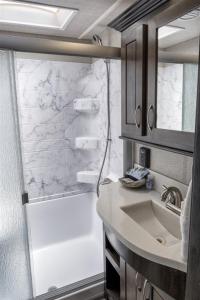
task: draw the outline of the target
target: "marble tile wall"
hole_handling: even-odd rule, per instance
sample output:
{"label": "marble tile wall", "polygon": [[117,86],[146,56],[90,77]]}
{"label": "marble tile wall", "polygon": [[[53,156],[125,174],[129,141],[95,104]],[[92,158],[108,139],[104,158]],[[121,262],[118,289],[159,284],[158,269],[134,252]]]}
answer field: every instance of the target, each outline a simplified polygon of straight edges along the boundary
{"label": "marble tile wall", "polygon": [[[122,148],[122,141],[118,138],[121,132],[121,65],[120,61],[111,60],[110,65],[110,96],[111,118],[111,136],[112,140],[109,147],[108,152],[108,158],[106,162],[103,175],[106,176],[113,173],[121,177],[123,173],[122,166],[123,155]],[[98,135],[96,136],[100,137],[99,158],[100,160],[96,162],[96,167],[102,161],[105,147],[105,141],[107,126],[107,92],[106,88],[107,84],[106,77],[106,71],[105,64],[103,60],[99,60],[92,64],[91,70],[86,77],[81,80],[80,83],[84,97],[92,96],[97,98],[100,102],[100,107],[99,111],[97,115],[94,119],[90,121],[90,125],[88,129],[89,135],[92,136]]]}
{"label": "marble tile wall", "polygon": [[[106,126],[107,122],[106,115],[106,68],[103,60],[98,60],[91,64],[48,60],[27,59],[17,58],[18,103],[20,120],[24,175],[26,188],[29,194],[30,199],[47,199],[50,197],[57,197],[71,193],[78,193],[93,189],[92,186],[84,184],[77,184],[76,179],[76,172],[83,170],[98,170],[103,156],[103,150],[105,146]],[[114,173],[121,177],[122,171],[122,142],[117,138],[120,134],[120,118],[121,114],[120,101],[120,61],[111,61],[110,65],[111,83],[111,121],[112,141],[110,146],[104,174]],[[76,112],[73,106],[73,99],[83,97],[94,97],[98,99],[100,103],[100,108],[98,112],[91,114]],[[97,136],[100,140],[100,147],[96,150],[87,150],[75,149],[75,136]]]}
{"label": "marble tile wall", "polygon": [[183,69],[183,82],[184,80],[183,89],[183,111],[182,115],[183,117],[182,124],[182,128],[184,131],[193,132],[195,131],[195,127],[196,107],[198,79],[198,65],[196,64],[184,64]]}
{"label": "marble tile wall", "polygon": [[158,68],[158,77],[157,100],[157,127],[163,129],[182,130],[182,100],[183,78],[183,64],[163,63],[159,63]]}

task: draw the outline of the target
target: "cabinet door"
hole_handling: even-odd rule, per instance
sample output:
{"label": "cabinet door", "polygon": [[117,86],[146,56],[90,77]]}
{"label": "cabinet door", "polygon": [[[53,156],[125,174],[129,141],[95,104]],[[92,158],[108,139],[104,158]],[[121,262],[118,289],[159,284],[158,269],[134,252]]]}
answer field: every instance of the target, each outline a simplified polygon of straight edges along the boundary
{"label": "cabinet door", "polygon": [[[188,7],[184,11],[182,2],[179,5],[177,0],[177,6],[175,10],[166,9],[164,19],[161,14],[157,16],[155,21],[148,25],[148,39],[149,43],[148,56],[148,88],[147,121],[147,140],[152,143],[186,151],[193,152],[196,108],[198,85],[199,51],[200,19],[196,26],[197,30],[194,34],[192,28],[192,19],[187,21],[187,27],[188,35],[182,41],[178,40],[181,33],[181,29],[177,29],[176,33],[171,34],[165,30],[172,27],[177,28],[176,25],[188,12]],[[192,16],[192,4],[189,10]]]}
{"label": "cabinet door", "polygon": [[126,300],[126,264],[125,260],[120,257],[120,300]]}
{"label": "cabinet door", "polygon": [[153,300],[175,300],[175,299],[165,293],[156,287],[153,287]]}
{"label": "cabinet door", "polygon": [[153,300],[165,300],[154,290],[153,296]]}
{"label": "cabinet door", "polygon": [[151,300],[155,299],[153,297],[153,288],[150,282],[146,279],[144,281],[142,295],[142,300]]}
{"label": "cabinet door", "polygon": [[142,275],[135,271],[130,265],[126,264],[126,300],[143,300],[143,291],[145,279]]}
{"label": "cabinet door", "polygon": [[132,138],[136,136],[140,136],[145,134],[146,130],[146,78],[147,46],[147,25],[141,25],[140,27],[127,33],[122,33],[122,136]]}
{"label": "cabinet door", "polygon": [[136,276],[136,271],[131,267],[127,264],[126,265],[126,294],[127,300],[137,300],[137,293]]}

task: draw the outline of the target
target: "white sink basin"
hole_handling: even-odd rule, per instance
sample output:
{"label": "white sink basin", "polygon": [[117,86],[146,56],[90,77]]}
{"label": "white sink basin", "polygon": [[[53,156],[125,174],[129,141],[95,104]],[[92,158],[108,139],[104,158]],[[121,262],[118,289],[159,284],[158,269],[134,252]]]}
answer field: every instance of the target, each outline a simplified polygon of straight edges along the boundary
{"label": "white sink basin", "polygon": [[169,210],[163,206],[158,204],[152,200],[148,200],[143,202],[127,206],[120,207],[129,217],[143,228],[147,232],[159,243],[166,247],[172,246],[180,242],[181,238],[180,225],[179,216]]}

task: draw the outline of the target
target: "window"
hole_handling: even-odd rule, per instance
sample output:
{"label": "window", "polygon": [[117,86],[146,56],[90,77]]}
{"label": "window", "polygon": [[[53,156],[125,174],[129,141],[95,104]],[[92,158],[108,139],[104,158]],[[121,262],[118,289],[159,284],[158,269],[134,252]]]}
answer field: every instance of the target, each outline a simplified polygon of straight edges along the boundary
{"label": "window", "polygon": [[69,23],[77,12],[75,9],[63,8],[52,6],[43,5],[14,1],[0,0],[0,24],[13,24],[48,28],[56,29],[60,30],[64,30]]}

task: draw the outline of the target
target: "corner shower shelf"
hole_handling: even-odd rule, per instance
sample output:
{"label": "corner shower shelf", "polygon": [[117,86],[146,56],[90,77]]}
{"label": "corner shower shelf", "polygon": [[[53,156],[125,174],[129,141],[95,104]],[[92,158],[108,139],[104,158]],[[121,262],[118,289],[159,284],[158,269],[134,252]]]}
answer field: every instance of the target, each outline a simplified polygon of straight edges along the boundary
{"label": "corner shower shelf", "polygon": [[77,182],[84,183],[92,184],[96,184],[98,179],[99,174],[98,171],[79,171],[81,172],[77,172]]}
{"label": "corner shower shelf", "polygon": [[94,149],[98,148],[99,143],[99,139],[95,137],[77,137],[75,140],[75,148],[78,149]]}
{"label": "corner shower shelf", "polygon": [[76,98],[73,103],[74,105],[74,110],[81,112],[92,113],[94,113],[98,111],[99,109],[99,103],[98,99],[94,98]]}

